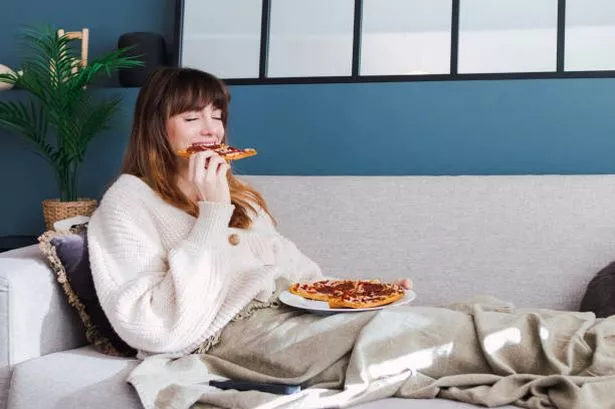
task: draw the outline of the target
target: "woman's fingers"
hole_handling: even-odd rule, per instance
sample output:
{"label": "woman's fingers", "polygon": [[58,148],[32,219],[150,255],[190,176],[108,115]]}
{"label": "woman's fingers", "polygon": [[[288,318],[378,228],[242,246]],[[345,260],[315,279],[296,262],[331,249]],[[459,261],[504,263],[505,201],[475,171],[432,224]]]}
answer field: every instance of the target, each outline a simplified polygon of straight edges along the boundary
{"label": "woman's fingers", "polygon": [[397,281],[397,284],[408,290],[413,288],[412,287],[413,285],[411,280],[408,278],[402,278]]}
{"label": "woman's fingers", "polygon": [[191,155],[189,165],[190,174],[194,177],[193,181],[202,180],[205,174],[205,171],[208,158],[212,157],[215,153],[211,151],[202,151]]}
{"label": "woman's fingers", "polygon": [[224,159],[214,152],[210,150],[196,153],[190,156],[189,171],[189,176],[192,182],[194,183],[199,195],[199,200],[203,200],[215,202],[230,202],[230,193],[226,174],[230,167]]}
{"label": "woman's fingers", "polygon": [[217,175],[220,180],[222,180],[227,181],[226,176],[230,167],[229,163],[225,161],[218,167],[218,171]]}
{"label": "woman's fingers", "polygon": [[206,178],[209,182],[213,182],[217,177],[220,171],[220,168],[226,165],[226,161],[219,156],[213,156],[215,157],[210,157],[208,162],[206,165],[207,169],[206,170]]}
{"label": "woman's fingers", "polygon": [[206,173],[207,164],[209,159],[218,155],[211,151],[202,151],[191,155],[189,159],[189,174],[192,179],[192,181],[197,182],[204,180]]}

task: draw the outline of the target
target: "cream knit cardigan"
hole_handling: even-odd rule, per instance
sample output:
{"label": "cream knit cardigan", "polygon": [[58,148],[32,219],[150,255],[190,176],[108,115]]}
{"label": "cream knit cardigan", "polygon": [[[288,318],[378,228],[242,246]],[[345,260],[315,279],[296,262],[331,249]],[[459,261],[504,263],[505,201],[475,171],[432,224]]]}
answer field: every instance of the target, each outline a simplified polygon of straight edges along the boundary
{"label": "cream knit cardigan", "polygon": [[261,211],[253,218],[253,225],[247,230],[227,227],[235,206],[208,202],[199,202],[199,218],[194,217],[162,200],[148,185],[138,178],[130,175],[121,175],[106,193],[91,218],[88,229],[90,260],[95,287],[102,307],[113,327],[123,340],[144,355],[155,353],[183,354],[192,352],[204,341],[218,332],[244,307],[254,298],[264,301],[274,292],[276,278],[285,277],[292,281],[316,279],[322,277],[319,267],[299,251],[293,243],[279,234],[267,214]]}

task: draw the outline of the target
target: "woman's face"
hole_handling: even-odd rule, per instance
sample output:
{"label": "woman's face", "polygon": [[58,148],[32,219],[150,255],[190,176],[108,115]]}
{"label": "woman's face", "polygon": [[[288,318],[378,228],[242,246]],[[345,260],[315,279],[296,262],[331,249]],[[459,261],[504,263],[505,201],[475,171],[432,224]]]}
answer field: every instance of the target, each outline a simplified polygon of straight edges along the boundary
{"label": "woman's face", "polygon": [[178,114],[171,117],[167,120],[166,127],[168,139],[173,151],[185,149],[195,143],[201,143],[214,145],[222,142],[225,132],[222,120],[222,111],[214,107],[211,104],[199,111],[189,111]]}

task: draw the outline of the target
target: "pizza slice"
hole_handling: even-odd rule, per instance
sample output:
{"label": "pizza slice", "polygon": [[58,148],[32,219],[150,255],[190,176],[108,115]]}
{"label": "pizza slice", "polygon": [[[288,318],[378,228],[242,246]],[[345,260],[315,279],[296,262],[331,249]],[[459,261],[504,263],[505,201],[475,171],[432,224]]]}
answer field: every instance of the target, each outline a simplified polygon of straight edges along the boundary
{"label": "pizza slice", "polygon": [[390,304],[401,299],[405,296],[405,289],[398,284],[388,283],[379,283],[359,282],[352,292],[344,293],[340,296],[331,298],[328,302],[330,308],[372,308]]}
{"label": "pizza slice", "polygon": [[187,158],[194,153],[206,150],[212,150],[228,161],[243,159],[257,154],[256,150],[251,148],[241,149],[230,146],[226,144],[209,145],[207,144],[194,144],[187,148],[176,152],[179,157]]}
{"label": "pizza slice", "polygon": [[355,284],[352,280],[319,280],[321,281],[298,283],[294,283],[290,286],[289,291],[304,298],[312,300],[328,302],[330,298],[337,296],[341,296],[345,291],[349,291],[353,289]]}

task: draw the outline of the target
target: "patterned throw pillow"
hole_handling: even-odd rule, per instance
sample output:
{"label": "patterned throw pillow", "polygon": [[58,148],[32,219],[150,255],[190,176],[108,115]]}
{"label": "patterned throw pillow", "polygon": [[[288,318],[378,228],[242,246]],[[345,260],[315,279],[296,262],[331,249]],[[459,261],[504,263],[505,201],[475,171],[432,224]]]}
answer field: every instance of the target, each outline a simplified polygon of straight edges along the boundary
{"label": "patterned throw pillow", "polygon": [[39,237],[39,245],[55,273],[69,304],[76,310],[85,328],[86,339],[101,353],[116,356],[136,356],[136,351],[125,343],[113,329],[102,309],[95,290],[90,268],[87,240],[87,225],[78,225],[65,232],[48,231]]}

